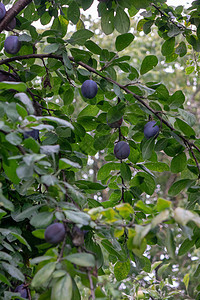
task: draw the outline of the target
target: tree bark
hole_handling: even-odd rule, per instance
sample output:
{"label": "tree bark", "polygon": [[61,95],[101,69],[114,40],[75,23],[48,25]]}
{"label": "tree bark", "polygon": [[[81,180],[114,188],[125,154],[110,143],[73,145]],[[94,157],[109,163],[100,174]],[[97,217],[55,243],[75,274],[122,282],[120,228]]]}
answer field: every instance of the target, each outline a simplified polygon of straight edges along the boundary
{"label": "tree bark", "polygon": [[32,0],[18,0],[6,13],[5,17],[3,19],[0,23],[0,32],[1,32],[5,29],[12,19],[24,9],[28,4],[32,2]]}

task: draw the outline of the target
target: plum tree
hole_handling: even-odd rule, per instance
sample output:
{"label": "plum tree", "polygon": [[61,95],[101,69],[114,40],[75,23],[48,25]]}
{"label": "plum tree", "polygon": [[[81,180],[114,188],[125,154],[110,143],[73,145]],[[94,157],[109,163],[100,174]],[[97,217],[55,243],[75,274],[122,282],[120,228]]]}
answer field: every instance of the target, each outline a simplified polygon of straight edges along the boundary
{"label": "plum tree", "polygon": [[96,82],[92,80],[87,80],[82,84],[81,89],[82,95],[86,98],[91,99],[95,97],[97,93],[98,89]]}
{"label": "plum tree", "polygon": [[24,134],[24,139],[26,139],[30,137],[34,138],[36,141],[39,137],[39,130],[37,129],[32,129],[32,130],[24,132],[23,136]]}
{"label": "plum tree", "polygon": [[[28,294],[27,289],[24,284],[20,284],[22,285],[17,286],[15,290],[15,292],[18,292],[19,293],[21,297],[26,298],[24,299],[28,298]],[[20,299],[15,299],[18,300]]]}
{"label": "plum tree", "polygon": [[12,36],[7,37],[4,43],[4,48],[7,53],[11,54],[15,54],[19,51],[21,47],[21,43],[18,38],[18,36],[10,35]]}
{"label": "plum tree", "polygon": [[4,17],[6,13],[5,5],[2,3],[0,3],[0,19],[1,21]]}
{"label": "plum tree", "polygon": [[6,28],[7,31],[12,31],[16,26],[16,18],[13,18],[9,23]]}
{"label": "plum tree", "polygon": [[66,230],[65,231],[65,227],[63,223],[53,223],[46,228],[45,233],[45,238],[46,242],[53,244],[56,244],[62,242],[64,238]]}
{"label": "plum tree", "polygon": [[110,126],[112,128],[118,128],[122,125],[123,119],[123,118],[120,119],[112,123],[110,123],[107,121],[108,126]]}
{"label": "plum tree", "polygon": [[154,136],[157,137],[159,133],[159,126],[155,124],[157,123],[154,121],[149,121],[149,122],[145,124],[144,129],[144,136],[148,139]]}
{"label": "plum tree", "polygon": [[124,159],[128,158],[128,157],[130,153],[130,148],[129,144],[123,141],[120,141],[115,145],[114,149],[114,153],[116,157],[116,158],[120,159]]}

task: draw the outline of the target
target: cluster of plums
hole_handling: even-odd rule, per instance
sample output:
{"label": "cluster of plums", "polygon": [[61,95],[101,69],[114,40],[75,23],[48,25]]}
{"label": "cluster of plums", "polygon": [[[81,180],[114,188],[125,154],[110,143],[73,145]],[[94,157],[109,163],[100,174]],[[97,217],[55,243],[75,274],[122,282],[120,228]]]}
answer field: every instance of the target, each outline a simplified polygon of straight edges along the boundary
{"label": "cluster of plums", "polygon": [[[8,37],[7,37],[4,43],[4,48],[7,53],[11,54],[15,54],[19,51],[21,47],[21,43],[16,35],[12,35]],[[5,29],[9,31],[13,30],[15,28],[16,24],[16,18],[13,18],[10,22]],[[5,5],[2,3],[0,3],[0,21],[5,17],[6,13]]]}
{"label": "cluster of plums", "polygon": [[[83,96],[86,98],[91,99],[95,97],[97,93],[98,89],[96,82],[92,80],[88,80],[84,81],[81,87],[81,91]],[[114,150],[115,157],[121,160],[124,159],[128,158],[128,157],[130,153],[130,148],[129,144],[123,141],[120,141],[115,145]],[[159,133],[159,126],[155,124],[157,123],[154,121],[149,121],[144,127],[144,136],[148,139],[152,137],[157,137]],[[123,118],[120,119],[112,123],[107,122],[108,125],[112,128],[118,128],[122,125],[123,119]]]}

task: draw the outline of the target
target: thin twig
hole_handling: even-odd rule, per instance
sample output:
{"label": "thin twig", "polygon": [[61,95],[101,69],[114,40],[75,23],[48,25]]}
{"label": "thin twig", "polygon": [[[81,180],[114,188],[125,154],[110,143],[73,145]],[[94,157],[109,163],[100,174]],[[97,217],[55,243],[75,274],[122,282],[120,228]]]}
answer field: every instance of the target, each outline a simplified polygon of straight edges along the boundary
{"label": "thin twig", "polygon": [[157,6],[153,3],[151,3],[151,7],[152,5],[160,14],[162,18],[164,16],[168,18],[166,19],[174,25],[181,30],[185,30],[183,31],[188,30],[194,31],[196,32],[196,30],[193,30],[195,29],[185,27],[183,24],[177,23],[166,13],[164,12]]}
{"label": "thin twig", "polygon": [[110,61],[106,62],[104,66],[99,70],[102,71],[108,67],[115,59],[119,57],[117,53]]}
{"label": "thin twig", "polygon": [[[60,262],[61,261],[63,256],[64,250],[66,243],[67,233],[67,229],[65,233],[65,234],[61,249],[57,262]],[[66,229],[66,224],[64,224],[65,228]]]}
{"label": "thin twig", "polygon": [[93,282],[90,271],[88,271],[88,276],[90,284],[91,296],[92,299],[95,300],[95,295]]}

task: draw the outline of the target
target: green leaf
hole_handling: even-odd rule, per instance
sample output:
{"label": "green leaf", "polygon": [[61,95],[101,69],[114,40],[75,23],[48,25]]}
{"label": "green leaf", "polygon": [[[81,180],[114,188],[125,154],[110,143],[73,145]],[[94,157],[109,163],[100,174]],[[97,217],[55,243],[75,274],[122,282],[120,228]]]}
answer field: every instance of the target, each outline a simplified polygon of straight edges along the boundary
{"label": "green leaf", "polygon": [[126,181],[129,181],[131,178],[131,171],[129,166],[124,162],[122,162],[121,165],[120,170],[122,178]]}
{"label": "green leaf", "polygon": [[175,38],[173,37],[165,41],[163,45],[162,44],[161,52],[163,56],[168,56],[174,52],[175,40]]}
{"label": "green leaf", "polygon": [[156,187],[155,182],[152,176],[146,173],[142,172],[138,172],[135,176],[130,182],[130,185],[133,186],[139,186],[140,188],[141,189],[148,194],[151,195],[154,193],[155,187]]}
{"label": "green leaf", "polygon": [[120,170],[120,163],[115,163],[112,162],[108,163],[102,166],[99,170],[97,176],[97,180],[103,180],[107,178],[110,174],[111,171],[114,170]]}
{"label": "green leaf", "polygon": [[94,0],[81,0],[82,3],[81,4],[83,9],[86,10],[92,5],[93,1]]}
{"label": "green leaf", "polygon": [[29,113],[30,114],[34,114],[35,112],[35,110],[33,106],[32,102],[28,96],[24,93],[18,93],[13,96],[17,99],[18,99],[26,106],[27,110]]}
{"label": "green leaf", "polygon": [[60,278],[55,282],[53,283],[51,295],[51,300],[71,300],[72,296],[72,280],[69,274],[66,274],[64,277]]}
{"label": "green leaf", "polygon": [[183,189],[187,188],[193,184],[194,182],[193,180],[187,179],[182,179],[174,183],[173,184],[170,188],[168,192],[170,196],[175,196],[180,193]]}
{"label": "green leaf", "polygon": [[27,85],[23,82],[9,82],[3,81],[5,82],[0,82],[0,89],[11,89],[15,90],[19,92],[26,92],[27,88]]}
{"label": "green leaf", "polygon": [[170,98],[170,108],[173,109],[177,109],[177,108],[182,106],[185,101],[185,97],[182,91],[178,90],[180,91],[176,91]]}
{"label": "green leaf", "polygon": [[148,0],[134,0],[134,7],[136,7],[139,11],[139,9],[144,8],[146,9],[149,5],[150,1]]}
{"label": "green leaf", "polygon": [[183,281],[184,285],[185,283],[186,290],[188,290],[188,287],[190,278],[190,274],[188,273],[184,276]]}
{"label": "green leaf", "polygon": [[179,55],[181,57],[185,56],[187,53],[187,48],[185,42],[183,42],[183,41],[179,43],[175,50],[175,53]]}
{"label": "green leaf", "polygon": [[34,277],[31,284],[33,288],[37,288],[41,286],[48,280],[49,280],[53,273],[56,267],[56,262],[51,262],[47,264],[38,271]]}
{"label": "green leaf", "polygon": [[9,282],[8,279],[6,277],[5,275],[4,277],[4,275],[0,273],[0,282],[7,284],[5,285],[11,286],[10,280]]}
{"label": "green leaf", "polygon": [[178,173],[182,171],[186,168],[187,164],[187,158],[185,153],[183,152],[181,153],[180,153],[174,157],[173,158],[171,162],[171,171],[174,173]]}
{"label": "green leaf", "polygon": [[178,252],[178,256],[181,256],[187,253],[188,253],[189,250],[194,246],[196,239],[194,239],[190,240],[189,238],[185,240],[184,241],[181,245]]}
{"label": "green leaf", "polygon": [[198,227],[200,227],[200,217],[199,215],[192,212],[188,210],[186,210],[180,207],[177,207],[174,212],[174,219],[180,224],[184,226],[190,221],[191,221],[195,222]]}
{"label": "green leaf", "polygon": [[21,137],[15,132],[12,132],[6,135],[6,139],[10,144],[15,145],[19,145],[22,141]]}
{"label": "green leaf", "polygon": [[152,138],[144,140],[142,144],[141,143],[142,151],[142,155],[143,159],[149,159],[152,155],[154,149],[155,143],[155,137],[152,137]]}
{"label": "green leaf", "polygon": [[80,169],[81,167],[78,163],[65,158],[61,158],[59,161],[59,169],[64,169],[72,167]]}
{"label": "green leaf", "polygon": [[71,123],[63,119],[57,118],[58,117],[46,116],[31,116],[33,117],[37,120],[48,121],[46,120],[50,121],[55,122],[61,125],[62,126],[71,128],[73,130],[74,128]]}
{"label": "green leaf", "polygon": [[190,67],[186,67],[185,70],[186,75],[189,75],[195,71],[195,67],[193,66],[188,66]]}
{"label": "green leaf", "polygon": [[120,203],[122,204],[117,204],[119,205],[115,206],[115,208],[124,219],[126,219],[130,217],[130,215],[134,213],[133,207],[128,203]]}
{"label": "green leaf", "polygon": [[196,119],[195,115],[188,111],[184,110],[180,108],[178,108],[178,111],[183,119],[186,121],[189,126],[192,126],[196,124]]}
{"label": "green leaf", "polygon": [[110,133],[109,135],[104,135],[96,138],[95,136],[94,143],[94,148],[98,150],[104,150],[102,149],[106,148],[110,141],[111,137]]}
{"label": "green leaf", "polygon": [[68,41],[70,44],[74,45],[78,44],[77,45],[83,46],[87,40],[91,38],[94,34],[92,31],[85,29],[81,29],[73,33],[71,37]]}
{"label": "green leaf", "polygon": [[2,262],[2,266],[4,270],[14,278],[20,281],[24,282],[25,278],[21,271],[14,266],[5,262]]}
{"label": "green leaf", "polygon": [[14,207],[13,203],[5,198],[1,191],[0,192],[0,206],[2,206],[11,211],[14,211]]}
{"label": "green leaf", "polygon": [[165,210],[165,209],[169,209],[170,208],[172,204],[171,201],[161,198],[158,198],[156,207],[159,212]]}
{"label": "green leaf", "polygon": [[107,122],[109,123],[113,123],[121,119],[124,113],[125,106],[124,103],[120,102],[120,103],[110,108],[107,113]]}
{"label": "green leaf", "polygon": [[79,20],[80,16],[80,10],[78,4],[77,5],[76,1],[72,1],[68,8],[67,12],[67,16],[70,21],[72,21],[73,24],[77,24]]}
{"label": "green leaf", "polygon": [[101,18],[101,27],[104,33],[107,35],[111,34],[114,30],[114,17],[113,12],[111,9],[110,11],[106,10],[103,14]]}
{"label": "green leaf", "polygon": [[100,55],[102,51],[102,49],[97,44],[90,40],[88,40],[87,42],[86,40],[85,46],[88,50],[95,54]]}
{"label": "green leaf", "polygon": [[49,53],[55,53],[59,48],[59,44],[50,44],[46,46],[43,51],[45,51],[43,52],[48,54]]}
{"label": "green leaf", "polygon": [[52,223],[53,217],[53,213],[47,212],[42,212],[40,213],[39,213],[33,216],[30,221],[30,224],[36,228],[45,228]]}
{"label": "green leaf", "polygon": [[187,136],[189,137],[191,136],[195,136],[195,131],[185,122],[178,118],[176,118],[176,122],[175,122],[178,126],[181,131]]}
{"label": "green leaf", "polygon": [[145,163],[144,166],[150,170],[154,171],[159,172],[169,171],[169,167],[166,163],[160,162],[147,162],[149,163]]}
{"label": "green leaf", "polygon": [[134,39],[134,35],[131,33],[127,33],[117,36],[115,43],[116,50],[118,51],[118,52],[123,50],[124,49],[129,46]]}
{"label": "green leaf", "polygon": [[80,253],[76,253],[65,256],[65,260],[66,259],[74,264],[77,264],[78,266],[87,267],[95,267],[95,258],[92,254],[88,253],[83,253],[84,252]]}
{"label": "green leaf", "polygon": [[126,279],[130,271],[130,261],[128,260],[124,262],[117,262],[114,267],[114,274],[117,281],[122,281],[120,280]]}
{"label": "green leaf", "polygon": [[130,20],[128,16],[124,10],[119,6],[118,5],[116,12],[116,14],[114,18],[114,26],[115,28],[118,32],[124,34],[122,33],[127,33],[129,31],[130,27]]}
{"label": "green leaf", "polygon": [[54,259],[54,257],[52,256],[42,256],[38,257],[31,259],[30,263],[32,266],[41,262],[48,260]]}
{"label": "green leaf", "polygon": [[17,176],[16,171],[16,170],[18,166],[18,164],[16,160],[9,160],[9,165],[8,165],[4,163],[3,164],[3,168],[5,173],[10,180],[15,184],[19,184],[20,180]]}
{"label": "green leaf", "polygon": [[87,214],[83,212],[67,211],[65,210],[64,212],[67,218],[68,219],[77,224],[88,225],[91,220],[90,216]]}
{"label": "green leaf", "polygon": [[169,255],[173,260],[175,257],[176,245],[175,243],[173,234],[170,228],[167,229],[166,242],[166,247]]}
{"label": "green leaf", "polygon": [[158,63],[158,60],[156,56],[152,55],[147,55],[149,56],[146,56],[142,62],[141,68],[140,70],[140,74],[142,75],[153,69]]}
{"label": "green leaf", "polygon": [[159,266],[158,272],[158,276],[161,277],[164,271],[169,267],[170,263],[166,264],[165,264],[160,267]]}

